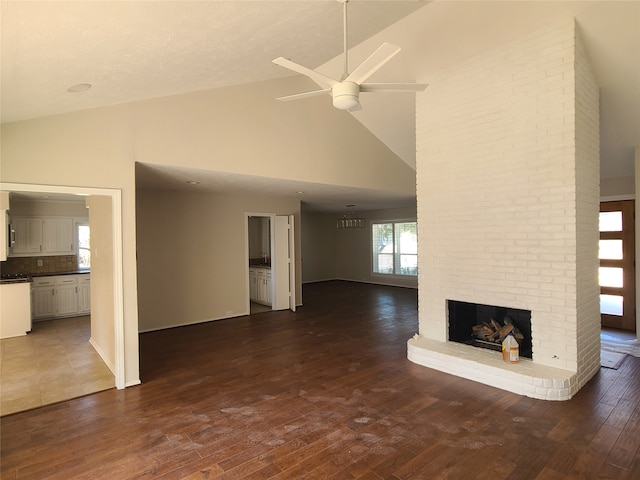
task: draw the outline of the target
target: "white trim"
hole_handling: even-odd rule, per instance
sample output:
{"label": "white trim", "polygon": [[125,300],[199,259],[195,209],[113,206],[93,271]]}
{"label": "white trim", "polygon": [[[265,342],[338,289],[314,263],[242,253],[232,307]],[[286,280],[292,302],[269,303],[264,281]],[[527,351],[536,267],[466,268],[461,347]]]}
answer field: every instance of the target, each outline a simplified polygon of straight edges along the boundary
{"label": "white trim", "polygon": [[89,340],[90,345],[91,345],[99,356],[115,377],[115,367],[108,359],[104,352],[97,343],[95,343],[92,337]]}
{"label": "white trim", "polygon": [[[125,353],[124,328],[123,261],[122,223],[122,191],[118,189],[61,186],[32,184],[0,183],[0,190],[12,192],[63,193],[82,196],[101,195],[111,197],[112,211],[112,234],[113,252],[114,324],[115,360],[115,388],[122,389],[126,387],[125,376]],[[130,385],[134,385],[140,383],[138,379]]]}
{"label": "white trim", "polygon": [[622,194],[620,195],[614,195],[602,197],[600,198],[600,202],[621,201],[631,200],[635,200],[635,194]]}
{"label": "white trim", "polygon": [[211,318],[192,321],[193,322],[175,324],[167,325],[138,331],[141,334],[148,333],[158,331],[162,331],[170,329],[202,324],[235,318],[237,318],[245,316],[250,315],[250,311],[246,311],[228,316],[223,316]]}

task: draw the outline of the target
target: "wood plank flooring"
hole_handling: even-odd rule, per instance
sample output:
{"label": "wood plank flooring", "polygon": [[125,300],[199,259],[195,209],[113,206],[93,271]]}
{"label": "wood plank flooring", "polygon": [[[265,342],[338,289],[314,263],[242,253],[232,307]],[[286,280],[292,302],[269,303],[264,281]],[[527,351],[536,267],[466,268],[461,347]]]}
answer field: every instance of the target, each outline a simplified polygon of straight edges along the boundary
{"label": "wood plank flooring", "polygon": [[593,478],[640,479],[640,358],[628,356],[618,370],[604,369],[569,402],[551,402],[531,399],[415,365],[406,359],[406,342],[417,330],[417,294],[416,290],[342,282],[326,282],[304,286],[304,305],[296,312],[272,312],[140,335],[142,385],[119,391],[111,390],[1,418],[1,479],[327,479],[588,479]]}

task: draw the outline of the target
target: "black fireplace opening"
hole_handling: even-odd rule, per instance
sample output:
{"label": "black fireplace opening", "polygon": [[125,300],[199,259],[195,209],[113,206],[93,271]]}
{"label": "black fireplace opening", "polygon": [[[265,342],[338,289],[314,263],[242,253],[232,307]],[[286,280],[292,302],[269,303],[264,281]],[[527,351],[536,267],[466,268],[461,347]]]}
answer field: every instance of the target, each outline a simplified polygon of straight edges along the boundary
{"label": "black fireplace opening", "polygon": [[[508,331],[520,333],[515,336],[519,344],[519,353],[521,357],[532,359],[531,315],[531,311],[506,307],[447,300],[449,332],[449,340],[474,346],[499,351],[501,350],[501,341],[498,335],[490,336],[490,330],[504,333]],[[482,335],[487,335],[488,341]]]}

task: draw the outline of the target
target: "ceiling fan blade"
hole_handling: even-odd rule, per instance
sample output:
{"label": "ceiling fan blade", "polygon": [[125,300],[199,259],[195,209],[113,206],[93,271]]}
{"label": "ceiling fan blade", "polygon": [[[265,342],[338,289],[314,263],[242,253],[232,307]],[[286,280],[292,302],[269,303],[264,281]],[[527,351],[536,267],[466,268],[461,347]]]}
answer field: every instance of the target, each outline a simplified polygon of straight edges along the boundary
{"label": "ceiling fan blade", "polygon": [[360,84],[360,92],[387,91],[414,91],[416,92],[425,90],[428,84],[409,83],[369,83],[365,84]]}
{"label": "ceiling fan blade", "polygon": [[273,63],[298,73],[306,76],[310,78],[319,85],[324,88],[328,88],[337,83],[337,81],[320,73],[298,64],[284,57],[279,57],[273,60]]}
{"label": "ceiling fan blade", "polygon": [[388,43],[384,43],[353,71],[349,74],[345,80],[359,84],[363,83],[367,79],[401,50],[400,47]]}
{"label": "ceiling fan blade", "polygon": [[322,94],[331,92],[331,88],[327,88],[325,89],[319,90],[290,95],[276,98],[276,100],[284,101],[288,101],[300,99],[308,97],[316,96]]}

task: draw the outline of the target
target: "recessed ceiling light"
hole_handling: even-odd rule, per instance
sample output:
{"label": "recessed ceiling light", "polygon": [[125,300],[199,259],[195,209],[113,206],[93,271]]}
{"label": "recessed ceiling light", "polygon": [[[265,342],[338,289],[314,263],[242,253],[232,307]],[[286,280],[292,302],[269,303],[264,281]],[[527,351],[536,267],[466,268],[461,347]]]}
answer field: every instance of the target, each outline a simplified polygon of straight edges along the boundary
{"label": "recessed ceiling light", "polygon": [[190,185],[197,185],[201,183],[199,181],[191,180],[186,182],[186,183]]}
{"label": "recessed ceiling light", "polygon": [[303,194],[306,192],[302,191],[297,191],[296,194]]}
{"label": "recessed ceiling light", "polygon": [[67,92],[72,93],[76,93],[83,92],[90,89],[93,85],[86,83],[80,83],[82,84],[77,84],[67,88]]}

